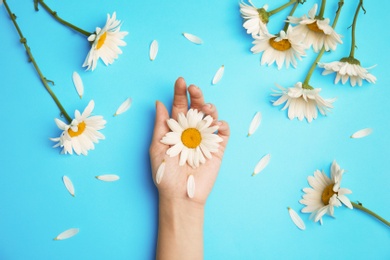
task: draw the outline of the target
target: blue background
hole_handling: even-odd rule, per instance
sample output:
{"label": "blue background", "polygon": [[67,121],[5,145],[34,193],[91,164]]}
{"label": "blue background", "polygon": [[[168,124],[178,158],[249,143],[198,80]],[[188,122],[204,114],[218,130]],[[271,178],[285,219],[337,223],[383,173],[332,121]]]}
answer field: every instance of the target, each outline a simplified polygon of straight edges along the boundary
{"label": "blue background", "polygon": [[[362,204],[390,220],[390,180],[388,167],[390,131],[389,124],[390,95],[388,65],[389,55],[385,25],[390,4],[386,1],[381,2],[365,1],[366,15],[360,13],[357,28],[357,48],[355,55],[365,68],[377,64],[371,71],[378,79],[375,85],[365,82],[361,88],[348,85],[333,85],[334,75],[320,76],[322,69],[316,69],[311,80],[313,86],[322,88],[322,96],[326,98],[338,97],[332,112],[312,122],[289,120],[286,112],[272,106],[270,94],[275,82],[287,88],[302,80],[317,55],[308,49],[306,57],[294,68],[277,70],[276,66],[260,66],[260,56],[250,53],[252,38],[243,29],[237,0],[221,1],[192,0],[184,1],[76,1],[45,1],[63,18],[88,31],[104,26],[107,13],[117,12],[117,18],[123,21],[122,30],[129,32],[123,52],[113,65],[107,67],[100,61],[95,72],[85,71],[81,66],[89,49],[86,38],[56,22],[42,8],[35,13],[32,1],[8,0],[9,4],[44,75],[56,83],[52,88],[70,115],[76,109],[83,110],[92,98],[95,102],[94,114],[104,116],[108,124],[101,132],[106,136],[88,156],[62,155],[49,139],[61,134],[53,120],[60,115],[58,109],[42,85],[19,40],[17,33],[3,5],[0,12],[0,86],[0,137],[0,259],[154,259],[157,233],[158,194],[151,178],[148,151],[153,128],[155,99],[171,106],[174,80],[180,76],[202,88],[207,102],[216,103],[220,117],[231,124],[231,137],[217,181],[206,205],[205,226],[205,259],[325,259],[390,258],[390,229],[363,212],[342,207],[335,209],[335,218],[324,217],[324,226],[309,221],[309,214],[300,214],[306,224],[306,231],[300,231],[291,221],[286,208],[290,206],[298,212],[304,207],[299,202],[304,187],[308,187],[307,179],[317,168],[328,173],[331,162],[335,160],[347,171],[341,185],[354,191],[349,198]],[[351,41],[349,28],[358,0],[346,2],[336,29],[343,37],[344,44],[331,53],[325,53],[321,61],[329,62],[348,55]],[[289,9],[272,16],[269,27],[275,34],[282,28]],[[254,136],[246,137],[250,122],[257,111],[261,111],[264,119]],[[257,176],[251,177],[253,169],[260,158],[269,152],[272,158],[267,168]],[[79,99],[72,81],[73,70],[81,75],[85,88],[84,98]],[[78,236],[62,241],[53,241],[54,236],[71,227],[81,228]],[[128,97],[133,97],[133,106],[125,113],[113,118],[116,108]],[[71,197],[62,183],[62,175],[68,175],[76,187],[76,197]],[[374,128],[373,134],[363,139],[349,139],[352,133],[366,127]],[[160,50],[155,61],[149,61],[149,45],[155,39],[159,42]],[[111,184],[93,178],[102,174],[118,174],[122,179]],[[204,45],[195,45],[181,36],[184,31],[203,38]],[[218,85],[211,85],[212,78],[220,65],[225,65],[225,73]],[[310,0],[296,10],[295,16],[305,15],[316,1]],[[326,16],[333,19],[338,1],[328,1]],[[274,9],[285,1],[270,1],[270,9]],[[255,0],[254,4],[261,7],[265,2]]]}

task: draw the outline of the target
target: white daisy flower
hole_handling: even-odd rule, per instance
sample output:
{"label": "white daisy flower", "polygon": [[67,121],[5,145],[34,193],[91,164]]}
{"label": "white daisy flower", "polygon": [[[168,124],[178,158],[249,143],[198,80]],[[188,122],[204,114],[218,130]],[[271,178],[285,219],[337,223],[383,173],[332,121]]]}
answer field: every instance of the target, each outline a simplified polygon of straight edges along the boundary
{"label": "white daisy flower", "polygon": [[305,193],[300,201],[301,204],[306,205],[301,211],[304,213],[311,213],[310,217],[313,221],[322,223],[322,218],[325,214],[334,215],[334,207],[338,207],[343,204],[352,210],[353,207],[346,194],[352,194],[351,190],[344,188],[340,188],[340,186],[344,170],[340,168],[336,161],[333,161],[331,168],[331,179],[322,171],[317,170],[314,172],[314,176],[308,176],[308,182],[312,188],[304,188],[303,190]]}
{"label": "white daisy flower", "polygon": [[326,100],[321,97],[319,93],[321,90],[320,88],[316,88],[306,89],[302,87],[302,83],[299,82],[294,85],[296,86],[287,89],[280,86],[276,84],[280,91],[274,90],[275,94],[270,95],[280,97],[275,101],[273,101],[273,105],[276,106],[286,103],[282,109],[283,110],[288,109],[288,116],[290,120],[294,119],[296,117],[300,120],[306,118],[309,123],[314,119],[316,119],[318,114],[317,109],[322,115],[326,115],[326,113],[329,109],[333,108],[332,104],[336,99],[328,99]]}
{"label": "white daisy flower", "polygon": [[87,67],[87,70],[91,70],[93,71],[96,67],[98,59],[101,58],[105,65],[112,64],[118,57],[122,52],[119,46],[124,46],[127,44],[122,40],[129,32],[120,32],[121,22],[122,21],[116,20],[116,13],[114,12],[111,18],[109,14],[107,14],[107,18],[106,25],[102,28],[97,27],[96,32],[88,37],[88,41],[92,42],[91,48],[84,62],[83,67]]}
{"label": "white daisy flower", "polygon": [[254,46],[250,49],[254,54],[258,53],[263,52],[261,60],[261,65],[268,64],[268,67],[276,61],[279,70],[281,69],[284,63],[287,69],[291,63],[294,68],[297,66],[297,59],[301,60],[301,56],[305,56],[304,46],[300,43],[298,38],[292,33],[293,27],[289,26],[286,33],[284,30],[280,30],[279,36],[271,34],[266,34],[258,36],[253,36],[255,40],[253,42]]}
{"label": "white daisy flower", "polygon": [[94,143],[98,143],[98,140],[105,139],[105,136],[98,131],[103,129],[106,123],[102,116],[91,116],[94,106],[94,102],[95,101],[91,100],[85,109],[82,114],[77,110],[75,112],[75,117],[72,121],[71,124],[67,124],[60,120],[56,118],[55,121],[57,125],[63,132],[59,137],[55,138],[50,138],[53,142],[59,142],[52,147],[60,147],[64,149],[60,152],[63,154],[73,154],[73,151],[78,155],[82,154],[87,156],[88,150],[94,150]]}
{"label": "white daisy flower", "polygon": [[249,0],[249,4],[247,4],[242,1],[240,3],[240,9],[241,15],[244,19],[243,27],[246,29],[248,34],[257,35],[262,35],[268,33],[268,30],[266,24],[268,23],[269,17],[268,12],[267,14],[268,5],[264,5],[262,8],[258,8]]}
{"label": "white daisy flower", "polygon": [[168,132],[161,140],[162,143],[173,146],[167,150],[167,155],[173,157],[180,154],[179,165],[183,165],[187,162],[191,167],[195,168],[206,162],[206,158],[210,159],[212,157],[211,153],[218,152],[219,144],[223,139],[214,133],[219,128],[217,125],[211,126],[213,119],[210,115],[205,116],[203,112],[198,112],[198,110],[190,109],[185,117],[184,113],[179,113],[177,121],[173,119],[169,119],[167,123],[172,132]]}
{"label": "white daisy flower", "polygon": [[312,46],[315,52],[318,52],[323,46],[326,51],[335,50],[338,43],[340,44],[342,43],[341,36],[335,32],[331,25],[329,25],[330,21],[329,18],[321,19],[317,19],[316,16],[318,6],[316,3],[309,12],[309,18],[305,15],[299,18],[291,16],[288,16],[288,22],[292,24],[299,24],[294,27],[294,34],[295,34],[302,38],[302,42],[308,49]]}
{"label": "white daisy flower", "polygon": [[358,60],[351,57],[347,57],[340,60],[341,61],[336,61],[328,63],[318,63],[319,67],[326,69],[322,73],[322,75],[326,75],[330,74],[334,72],[336,73],[336,77],[334,83],[337,84],[341,80],[342,84],[345,84],[349,78],[352,88],[357,84],[362,87],[362,81],[365,80],[371,83],[375,83],[376,77],[368,72],[368,70],[374,67],[367,68],[363,68]]}

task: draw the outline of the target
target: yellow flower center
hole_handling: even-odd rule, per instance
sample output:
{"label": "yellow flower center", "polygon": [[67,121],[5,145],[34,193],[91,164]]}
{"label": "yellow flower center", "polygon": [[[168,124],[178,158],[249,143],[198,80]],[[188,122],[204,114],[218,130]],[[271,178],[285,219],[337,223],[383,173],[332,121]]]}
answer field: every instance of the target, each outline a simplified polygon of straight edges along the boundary
{"label": "yellow flower center", "polygon": [[310,30],[315,32],[319,32],[323,33],[323,29],[322,31],[318,26],[316,21],[310,24],[307,24],[307,26]]}
{"label": "yellow flower center", "polygon": [[77,132],[73,131],[70,127],[68,130],[69,135],[73,138],[74,137],[81,135],[84,131],[86,127],[86,126],[85,122],[82,122],[78,124],[78,128]]}
{"label": "yellow flower center", "polygon": [[269,41],[270,46],[277,50],[281,51],[285,51],[291,48],[291,43],[287,40],[289,39],[283,39],[279,41],[275,41],[276,37],[272,37],[274,38],[270,38]]}
{"label": "yellow flower center", "polygon": [[191,148],[195,148],[199,146],[201,142],[202,139],[201,134],[198,129],[192,128],[188,128],[182,132],[181,139],[182,142],[186,147]]}
{"label": "yellow flower center", "polygon": [[331,184],[327,186],[324,190],[321,197],[322,201],[325,205],[328,205],[329,203],[330,198],[335,194],[339,194],[338,193],[333,191],[334,184]]}
{"label": "yellow flower center", "polygon": [[97,44],[96,49],[100,49],[104,44],[107,36],[107,32],[104,32],[100,37]]}

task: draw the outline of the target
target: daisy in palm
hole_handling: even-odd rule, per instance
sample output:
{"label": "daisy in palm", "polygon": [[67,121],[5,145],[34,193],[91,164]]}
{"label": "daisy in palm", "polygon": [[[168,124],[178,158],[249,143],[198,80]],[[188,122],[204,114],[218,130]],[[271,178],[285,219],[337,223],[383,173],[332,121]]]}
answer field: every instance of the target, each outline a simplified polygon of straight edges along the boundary
{"label": "daisy in palm", "polygon": [[268,67],[276,61],[279,71],[283,66],[284,63],[287,69],[291,65],[295,68],[297,65],[297,59],[301,60],[301,56],[305,56],[304,46],[299,42],[300,40],[296,35],[292,33],[293,28],[289,25],[287,31],[281,30],[278,35],[268,34],[258,36],[254,36],[253,46],[251,50],[254,54],[258,53],[263,52],[261,60],[261,65],[268,64]]}
{"label": "daisy in palm", "polygon": [[91,116],[92,112],[94,108],[94,102],[93,100],[89,102],[82,114],[77,109],[75,112],[75,117],[69,125],[60,120],[56,118],[55,121],[58,127],[63,131],[59,137],[55,138],[51,138],[52,141],[57,142],[53,147],[59,147],[63,148],[61,152],[63,154],[73,154],[73,150],[78,156],[79,154],[87,155],[88,151],[94,149],[94,143],[98,143],[98,141],[106,137],[98,131],[105,127],[106,122],[102,116]]}
{"label": "daisy in palm", "polygon": [[224,140],[215,133],[219,128],[217,125],[211,126],[213,119],[210,115],[206,116],[201,112],[196,109],[190,109],[185,116],[182,112],[178,114],[178,121],[171,118],[167,122],[169,129],[170,127],[171,132],[169,132],[162,138],[161,142],[171,146],[167,151],[167,155],[173,157],[180,154],[179,165],[182,166],[187,162],[191,167],[195,168],[206,162],[206,158],[211,159],[213,153],[217,152],[219,147],[219,143]]}
{"label": "daisy in palm", "polygon": [[322,225],[322,217],[326,214],[334,217],[334,207],[339,207],[343,204],[349,208],[354,209],[351,202],[346,195],[352,193],[352,191],[348,189],[340,187],[344,171],[337,163],[336,161],[333,161],[331,168],[331,175],[330,179],[323,171],[315,170],[314,175],[307,178],[311,188],[304,188],[303,190],[305,193],[300,201],[305,207],[301,211],[304,213],[311,213],[310,218],[315,222],[319,221]]}
{"label": "daisy in palm", "polygon": [[312,46],[315,52],[319,52],[323,46],[327,51],[336,49],[337,45],[342,43],[340,35],[336,33],[334,29],[330,24],[329,18],[323,18],[323,15],[325,7],[325,0],[322,1],[321,9],[319,15],[316,15],[318,7],[317,3],[313,7],[309,12],[309,16],[303,15],[302,17],[298,17],[288,16],[288,22],[292,24],[298,24],[294,27],[294,31],[299,37],[303,37],[302,42],[308,49]]}
{"label": "daisy in palm", "polygon": [[332,73],[336,73],[335,81],[333,82],[336,84],[341,80],[342,84],[345,84],[349,80],[352,87],[353,87],[357,84],[358,86],[362,86],[363,79],[370,83],[376,83],[376,77],[368,72],[369,68],[370,69],[374,67],[366,68],[362,67],[359,60],[354,57],[354,53],[356,45],[355,42],[355,32],[357,19],[360,8],[362,8],[362,0],[358,4],[355,14],[352,26],[352,37],[351,48],[349,56],[341,59],[341,60],[328,63],[319,63],[319,67],[324,68],[322,75],[327,75]]}
{"label": "daisy in palm", "polygon": [[96,68],[97,62],[100,57],[106,66],[113,63],[118,57],[118,55],[122,53],[120,46],[125,46],[126,44],[122,39],[129,33],[121,30],[120,32],[121,22],[116,19],[116,13],[114,12],[111,18],[108,13],[107,18],[106,25],[102,28],[97,27],[96,32],[88,37],[88,39],[92,44],[91,48],[84,62],[83,67],[87,67],[87,70],[92,70],[92,71]]}

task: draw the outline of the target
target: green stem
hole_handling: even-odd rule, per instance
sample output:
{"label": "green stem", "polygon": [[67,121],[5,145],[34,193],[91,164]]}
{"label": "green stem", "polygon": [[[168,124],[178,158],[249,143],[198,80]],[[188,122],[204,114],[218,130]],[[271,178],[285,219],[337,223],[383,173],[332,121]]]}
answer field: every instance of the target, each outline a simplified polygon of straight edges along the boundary
{"label": "green stem", "polygon": [[38,66],[31,52],[30,48],[27,44],[27,40],[26,39],[23,35],[16,21],[16,16],[11,11],[6,1],[7,0],[3,0],[3,3],[20,37],[20,41],[24,46],[29,57],[29,62],[30,60],[33,64],[44,86],[51,96],[63,115],[70,124],[72,120],[72,119],[67,113],[64,108],[47,83],[48,81],[43,75]]}
{"label": "green stem", "polygon": [[356,45],[355,40],[355,32],[357,20],[360,9],[363,5],[363,0],[360,0],[355,13],[352,26],[352,37],[351,48],[349,57],[355,58],[354,57],[354,53]]}
{"label": "green stem", "polygon": [[43,0],[34,0],[34,6],[36,11],[38,11],[38,3],[42,5],[45,10],[51,14],[51,16],[59,22],[64,25],[69,27],[74,30],[88,37],[93,33],[91,33],[86,31],[64,20],[60,18],[57,14],[57,12],[52,10],[49,6],[45,4]]}
{"label": "green stem", "polygon": [[[297,7],[298,7],[299,1],[296,1],[288,16],[292,16],[294,13]],[[286,20],[283,30],[284,31],[286,32],[290,23],[287,21]]]}
{"label": "green stem", "polygon": [[369,214],[377,219],[389,227],[390,227],[390,222],[386,220],[372,211],[366,208],[360,203],[351,202],[354,208],[356,208],[365,212]]}
{"label": "green stem", "polygon": [[271,11],[267,12],[269,16],[269,17],[283,10],[293,4],[297,2],[299,2],[299,0],[290,0],[290,1],[279,7]]}
{"label": "green stem", "polygon": [[[325,47],[323,46],[319,53],[317,57],[311,66],[307,75],[302,85],[302,88],[307,89],[313,89],[309,84],[310,79],[317,65],[325,51]],[[344,3],[344,0],[340,0],[338,3],[338,9],[337,9],[335,18],[332,25],[332,27],[334,30],[336,26],[341,12],[342,7]],[[322,4],[323,2],[324,4],[325,0],[323,0]]]}
{"label": "green stem", "polygon": [[325,18],[323,18],[324,15],[326,3],[326,0],[322,0],[319,14],[318,14],[317,18],[321,20]]}

